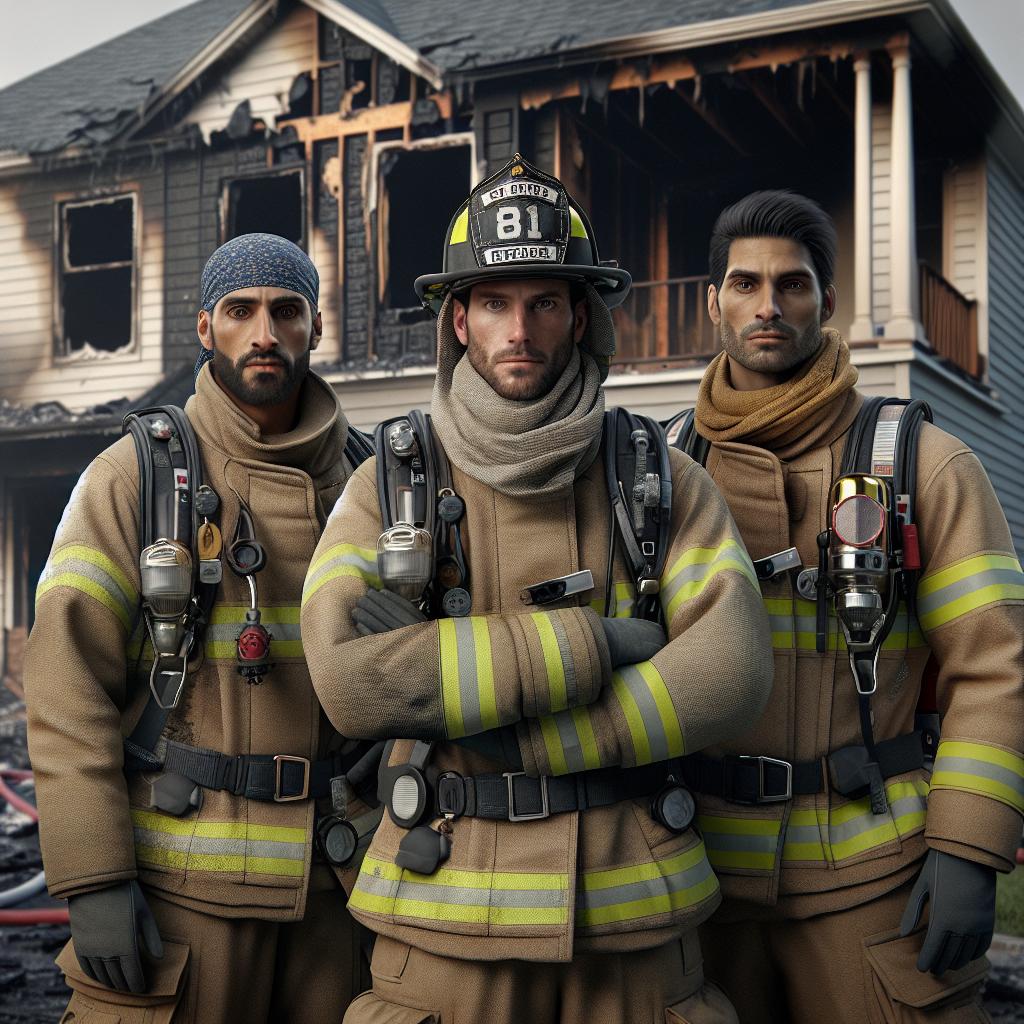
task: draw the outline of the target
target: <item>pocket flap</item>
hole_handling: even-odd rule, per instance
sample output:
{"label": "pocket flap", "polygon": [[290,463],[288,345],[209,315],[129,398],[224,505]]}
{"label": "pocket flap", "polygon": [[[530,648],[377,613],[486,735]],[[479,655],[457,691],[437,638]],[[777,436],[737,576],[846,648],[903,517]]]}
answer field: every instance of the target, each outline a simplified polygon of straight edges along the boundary
{"label": "pocket flap", "polygon": [[345,1024],[438,1024],[440,1017],[435,1013],[388,1002],[371,992],[366,992],[356,998],[350,1005],[345,1014]]}
{"label": "pocket flap", "polygon": [[71,939],[64,947],[56,959],[56,964],[63,972],[69,986],[75,990],[91,996],[108,1004],[131,1006],[145,1006],[167,1002],[179,996],[189,958],[189,945],[163,940],[164,954],[162,959],[156,960],[145,957],[144,968],[149,984],[148,992],[139,994],[115,991],[99,984],[82,971]]}
{"label": "pocket flap", "polygon": [[980,983],[989,969],[988,958],[982,957],[955,971],[948,971],[940,977],[917,970],[917,960],[924,940],[925,930],[920,930],[902,938],[896,932],[867,938],[867,958],[891,999],[910,1007],[926,1007]]}

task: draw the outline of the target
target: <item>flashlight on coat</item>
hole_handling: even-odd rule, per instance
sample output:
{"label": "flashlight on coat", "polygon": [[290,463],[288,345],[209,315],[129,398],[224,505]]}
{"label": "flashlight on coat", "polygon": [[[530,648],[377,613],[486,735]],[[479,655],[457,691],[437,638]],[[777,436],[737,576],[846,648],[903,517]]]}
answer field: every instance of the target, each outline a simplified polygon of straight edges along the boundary
{"label": "flashlight on coat", "polygon": [[142,600],[149,614],[152,640],[156,654],[174,658],[180,654],[184,628],[182,620],[192,596],[193,559],[190,552],[185,546],[175,541],[161,539],[143,549],[140,555],[140,575]]}

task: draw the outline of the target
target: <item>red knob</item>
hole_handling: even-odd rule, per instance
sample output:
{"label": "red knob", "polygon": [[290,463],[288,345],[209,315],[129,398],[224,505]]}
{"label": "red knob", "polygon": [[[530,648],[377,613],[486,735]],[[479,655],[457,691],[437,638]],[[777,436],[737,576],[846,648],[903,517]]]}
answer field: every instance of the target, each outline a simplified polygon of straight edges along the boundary
{"label": "red knob", "polygon": [[238,638],[237,645],[239,659],[243,661],[258,661],[267,657],[270,644],[270,637],[266,630],[260,625],[249,625],[244,628]]}

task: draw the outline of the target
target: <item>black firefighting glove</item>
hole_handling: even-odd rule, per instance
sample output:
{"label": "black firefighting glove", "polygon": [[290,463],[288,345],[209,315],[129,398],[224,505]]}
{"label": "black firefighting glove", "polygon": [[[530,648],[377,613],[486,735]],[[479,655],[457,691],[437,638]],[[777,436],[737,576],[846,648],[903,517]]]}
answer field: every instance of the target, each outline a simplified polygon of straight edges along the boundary
{"label": "black firefighting glove", "polygon": [[919,972],[930,971],[938,977],[948,970],[955,970],[980,957],[986,952],[992,940],[995,923],[996,870],[988,866],[933,849],[928,853],[905,910],[900,927],[900,936],[906,936],[917,926],[926,900],[930,902],[928,927],[917,964]]}
{"label": "black firefighting glove", "polygon": [[360,598],[352,612],[352,617],[358,633],[362,636],[383,633],[428,620],[415,604],[403,597],[387,590],[369,589],[364,596]]}
{"label": "black firefighting glove", "polygon": [[148,990],[140,947],[144,944],[148,955],[158,959],[163,957],[163,946],[157,925],[137,881],[131,880],[117,883],[109,887],[69,898],[69,917],[75,952],[82,971],[99,984],[118,991],[140,994]]}
{"label": "black firefighting glove", "polygon": [[659,624],[648,620],[632,618],[605,618],[600,619],[608,644],[613,668],[646,661],[653,657],[667,642],[665,632]]}

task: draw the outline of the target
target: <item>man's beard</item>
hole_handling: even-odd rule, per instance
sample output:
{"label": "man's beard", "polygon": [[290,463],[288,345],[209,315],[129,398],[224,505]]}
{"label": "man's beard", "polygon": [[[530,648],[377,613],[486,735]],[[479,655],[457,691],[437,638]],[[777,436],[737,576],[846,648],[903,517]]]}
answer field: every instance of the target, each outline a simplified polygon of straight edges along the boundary
{"label": "man's beard", "polygon": [[[211,339],[213,343],[213,370],[218,383],[243,404],[256,407],[280,404],[290,398],[302,383],[309,369],[311,348],[307,347],[302,354],[294,358],[282,349],[276,349],[273,353],[249,352],[233,362],[217,347],[211,330]],[[257,371],[250,382],[244,378],[245,367],[253,361],[268,362],[279,362],[284,368],[283,375]]]}
{"label": "man's beard", "polygon": [[535,357],[537,353],[520,346],[512,350],[504,349],[489,359],[482,348],[474,344],[473,335],[467,320],[467,355],[470,363],[477,372],[501,398],[513,401],[532,401],[547,395],[561,376],[571,359],[575,344],[572,327],[567,333],[564,344],[554,351],[544,364],[542,376],[535,380],[519,378],[499,378],[498,361],[515,357]]}
{"label": "man's beard", "polygon": [[[815,322],[802,332],[781,321],[774,321],[770,324],[758,323],[747,324],[738,334],[723,320],[720,325],[720,333],[723,347],[729,357],[748,370],[760,373],[790,376],[819,351],[823,340],[821,325]],[[756,349],[748,342],[749,336],[768,329],[785,334],[789,340],[784,344],[765,349]]]}

